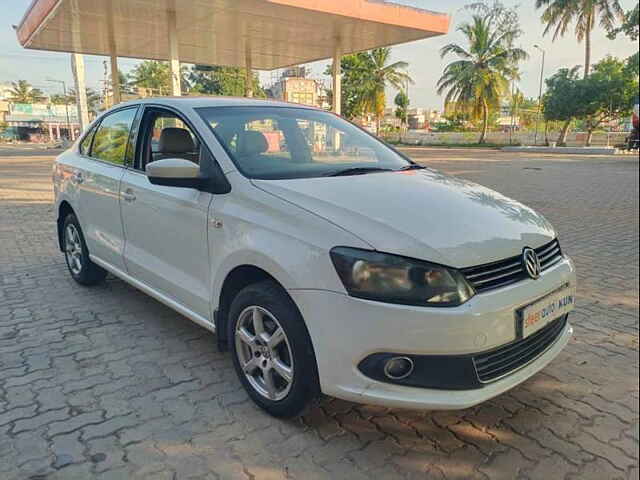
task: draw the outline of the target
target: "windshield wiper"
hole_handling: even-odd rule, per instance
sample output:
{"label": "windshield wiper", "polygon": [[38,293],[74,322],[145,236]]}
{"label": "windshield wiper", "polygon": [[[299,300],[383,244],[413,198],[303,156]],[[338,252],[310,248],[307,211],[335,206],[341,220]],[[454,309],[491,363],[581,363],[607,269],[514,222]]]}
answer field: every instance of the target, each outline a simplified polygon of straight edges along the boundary
{"label": "windshield wiper", "polygon": [[370,173],[392,171],[392,170],[387,168],[373,167],[353,167],[349,168],[335,172],[331,172],[325,175],[331,177],[343,176],[354,175],[358,175]]}
{"label": "windshield wiper", "polygon": [[413,170],[423,169],[427,168],[417,164],[411,164],[401,168],[399,171],[406,171]]}

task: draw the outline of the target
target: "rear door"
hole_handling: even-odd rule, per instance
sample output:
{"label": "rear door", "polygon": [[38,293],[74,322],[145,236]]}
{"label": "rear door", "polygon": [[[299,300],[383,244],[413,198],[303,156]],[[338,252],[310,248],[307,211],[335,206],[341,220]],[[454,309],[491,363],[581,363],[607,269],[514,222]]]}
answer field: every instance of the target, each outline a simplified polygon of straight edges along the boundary
{"label": "rear door", "polygon": [[92,138],[91,145],[86,145],[81,150],[86,160],[83,164],[83,168],[75,174],[74,181],[78,184],[80,221],[89,251],[92,256],[120,270],[124,270],[123,252],[124,248],[124,240],[119,201],[120,182],[124,173],[128,154],[133,155],[133,142],[131,132],[138,107],[128,107],[108,114],[101,121]]}
{"label": "rear door", "polygon": [[124,173],[121,188],[121,209],[126,241],[124,255],[127,270],[130,275],[206,319],[210,318],[210,298],[209,281],[210,273],[207,234],[208,211],[213,195],[195,189],[154,185],[150,183],[145,172],[146,163],[167,158],[182,158],[200,164],[200,142],[193,129],[174,112],[166,109],[146,107],[140,129],[140,137],[135,165]]}

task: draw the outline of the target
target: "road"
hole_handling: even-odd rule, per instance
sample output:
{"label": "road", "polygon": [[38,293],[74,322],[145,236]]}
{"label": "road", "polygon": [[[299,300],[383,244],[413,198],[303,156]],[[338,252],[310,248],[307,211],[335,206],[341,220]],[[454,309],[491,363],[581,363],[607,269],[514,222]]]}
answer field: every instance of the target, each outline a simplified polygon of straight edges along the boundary
{"label": "road", "polygon": [[638,275],[638,157],[556,158],[478,150],[407,149],[409,155],[436,168],[482,183],[529,205],[545,214],[558,228],[563,249],[575,259],[580,280],[577,311],[571,317],[577,333],[565,351],[543,371],[514,390],[478,407],[452,413],[393,410],[324,398],[304,417],[290,422],[272,419],[253,406],[236,378],[229,356],[215,351],[215,336],[113,277],[97,288],[87,289],[72,283],[56,245],[50,180],[52,151],[0,149],[0,479],[220,479],[375,479],[394,478],[589,479],[638,478]]}

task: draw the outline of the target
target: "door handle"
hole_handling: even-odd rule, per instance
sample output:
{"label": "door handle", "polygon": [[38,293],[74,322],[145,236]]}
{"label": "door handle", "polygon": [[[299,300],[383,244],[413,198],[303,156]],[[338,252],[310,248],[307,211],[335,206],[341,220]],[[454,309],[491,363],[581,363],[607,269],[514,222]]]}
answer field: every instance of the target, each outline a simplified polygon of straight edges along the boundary
{"label": "door handle", "polygon": [[135,201],[136,200],[136,196],[133,190],[129,188],[127,189],[126,189],[122,195],[122,197],[125,201],[130,203]]}

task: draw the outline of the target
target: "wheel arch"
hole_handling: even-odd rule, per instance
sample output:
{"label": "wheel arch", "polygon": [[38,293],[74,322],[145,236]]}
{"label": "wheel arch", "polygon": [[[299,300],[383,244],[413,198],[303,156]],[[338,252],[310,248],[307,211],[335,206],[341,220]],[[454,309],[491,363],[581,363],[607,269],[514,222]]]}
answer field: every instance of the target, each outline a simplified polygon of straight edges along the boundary
{"label": "wheel arch", "polygon": [[304,326],[308,334],[308,329],[299,309],[292,297],[288,294],[285,283],[264,268],[254,264],[246,263],[234,267],[226,274],[219,290],[218,303],[216,311],[214,313],[214,320],[219,351],[226,351],[228,347],[227,342],[227,329],[229,320],[228,315],[231,304],[238,293],[247,286],[264,281],[270,280],[277,284],[289,298],[291,302],[298,310],[303,321]]}
{"label": "wheel arch", "polygon": [[272,275],[264,269],[252,264],[243,264],[235,267],[228,272],[222,282],[219,295],[217,308],[214,314],[214,318],[218,347],[220,351],[226,351],[228,346],[226,340],[229,309],[236,295],[244,288],[252,284],[267,280],[272,280],[282,287],[286,291],[282,284]]}
{"label": "wheel arch", "polygon": [[63,242],[63,230],[65,218],[70,214],[75,214],[74,210],[68,201],[64,200],[60,204],[58,208],[57,223],[57,228],[58,240],[60,251],[63,251],[64,247]]}

